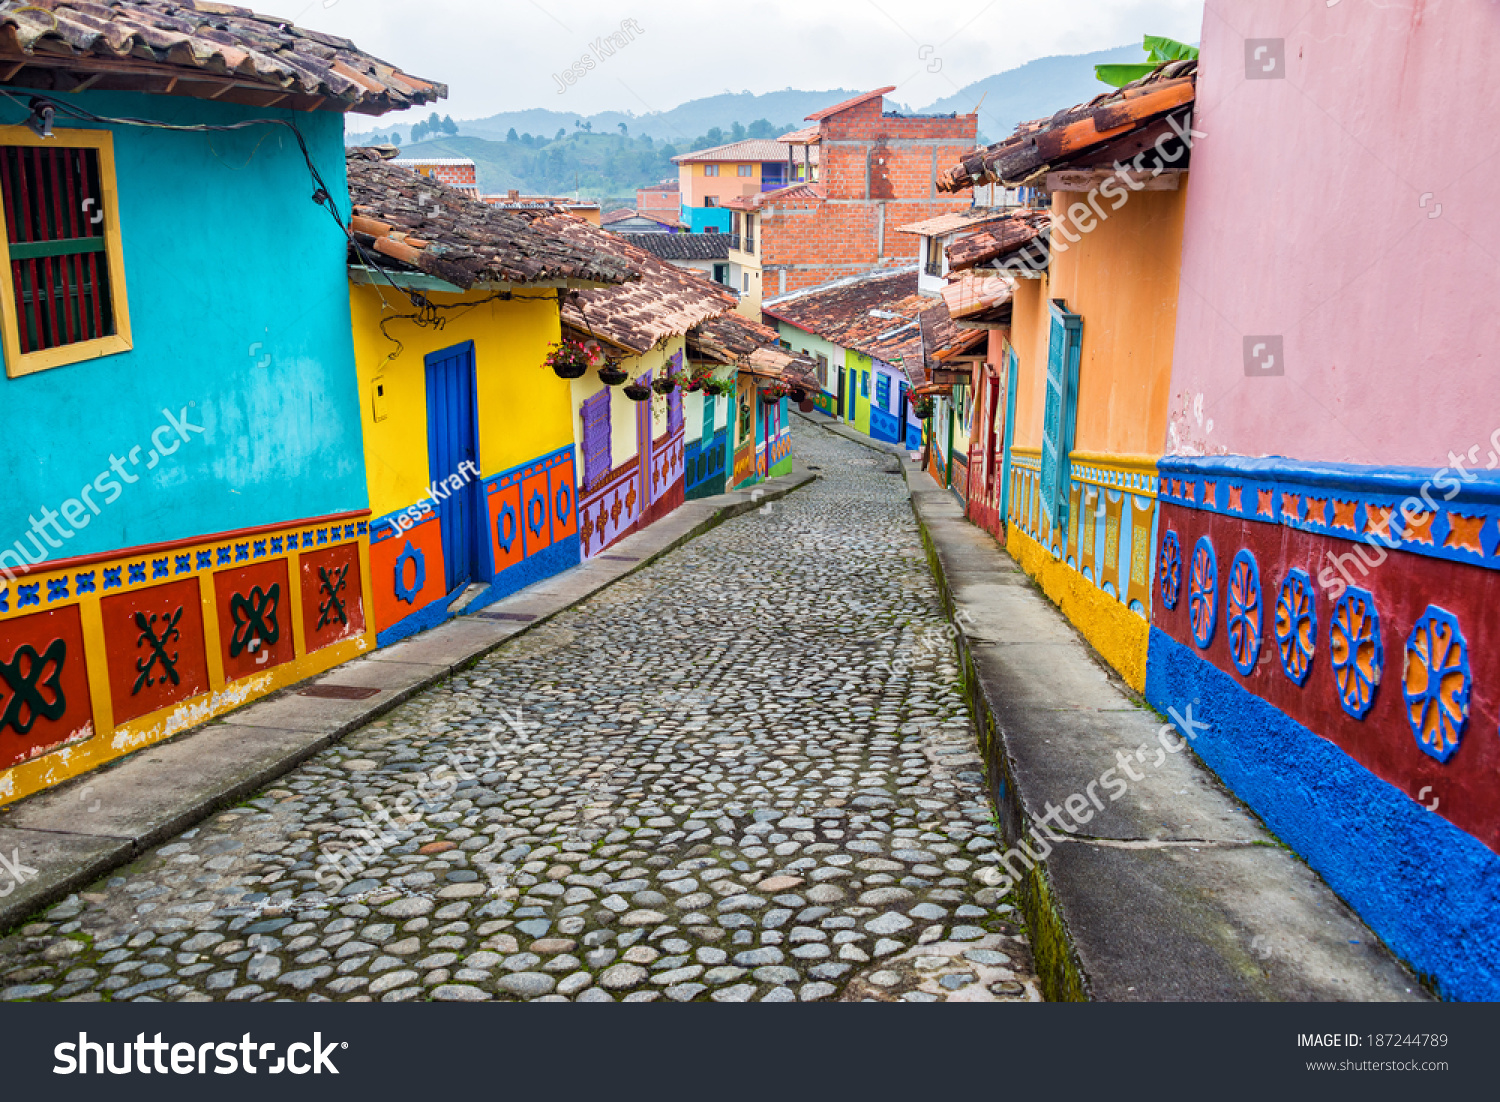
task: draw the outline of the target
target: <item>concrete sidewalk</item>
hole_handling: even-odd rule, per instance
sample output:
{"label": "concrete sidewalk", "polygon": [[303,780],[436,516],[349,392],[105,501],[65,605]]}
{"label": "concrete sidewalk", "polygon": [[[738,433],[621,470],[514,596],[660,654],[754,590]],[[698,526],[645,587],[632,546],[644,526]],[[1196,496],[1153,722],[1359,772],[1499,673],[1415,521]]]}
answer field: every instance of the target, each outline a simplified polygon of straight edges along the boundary
{"label": "concrete sidewalk", "polygon": [[132,859],[142,851],[256,791],[321,750],[513,638],[545,622],[728,519],[762,507],[814,481],[817,477],[798,464],[791,473],[746,490],[689,502],[645,530],[623,540],[598,557],[485,608],[368,655],[206,725],[0,811],[0,856],[18,863],[13,890],[0,899],[0,933]]}
{"label": "concrete sidewalk", "polygon": [[933,570],[955,623],[960,660],[1003,830],[1011,845],[1024,838],[1037,862],[1012,860],[1044,991],[1051,999],[1138,1000],[1347,1001],[1426,1000],[1429,994],[1333,892],[1234,798],[1169,728],[1110,672],[993,538],[964,519],[958,503],[908,460],[902,462]]}

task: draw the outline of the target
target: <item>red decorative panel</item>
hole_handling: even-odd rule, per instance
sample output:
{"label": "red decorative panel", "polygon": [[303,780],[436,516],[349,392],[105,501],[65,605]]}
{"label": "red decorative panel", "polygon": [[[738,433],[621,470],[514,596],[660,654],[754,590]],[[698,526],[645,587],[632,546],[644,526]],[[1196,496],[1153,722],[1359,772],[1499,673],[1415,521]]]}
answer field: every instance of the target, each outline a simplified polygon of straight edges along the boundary
{"label": "red decorative panel", "polygon": [[357,543],[302,554],[301,563],[304,626],[307,651],[311,653],[361,634],[365,626]]}
{"label": "red decorative panel", "polygon": [[120,724],[209,691],[201,596],[196,578],[174,582],[104,598],[101,605],[115,724]]}
{"label": "red decorative panel", "polygon": [[444,595],[445,571],[440,525],[435,514],[429,513],[423,520],[404,532],[393,534],[388,522],[373,530],[370,553],[373,582],[373,603],[377,630],[384,631]]}
{"label": "red decorative panel", "polygon": [[521,485],[521,499],[525,549],[528,557],[536,554],[552,544],[549,478],[547,472],[538,465],[536,471],[524,478]]}
{"label": "red decorative panel", "polygon": [[487,500],[495,574],[499,574],[510,567],[523,561],[525,554],[525,543],[522,536],[521,484],[511,478],[490,489]]}
{"label": "red decorative panel", "polygon": [[278,559],[215,574],[215,600],[223,666],[227,680],[235,681],[278,666],[295,659],[295,642],[292,627],[289,579],[286,559]]}
{"label": "red decorative panel", "polygon": [[0,624],[0,769],[32,759],[64,743],[89,737],[94,732],[79,607],[71,606],[56,611],[39,613]]}

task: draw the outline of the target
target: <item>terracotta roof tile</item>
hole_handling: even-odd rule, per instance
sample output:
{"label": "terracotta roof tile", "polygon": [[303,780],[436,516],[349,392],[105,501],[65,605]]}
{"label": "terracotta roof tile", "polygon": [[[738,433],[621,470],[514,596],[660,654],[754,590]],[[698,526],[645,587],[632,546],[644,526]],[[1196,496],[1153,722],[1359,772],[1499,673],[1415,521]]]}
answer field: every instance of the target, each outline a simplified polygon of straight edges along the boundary
{"label": "terracotta roof tile", "polygon": [[732,311],[701,323],[688,334],[689,345],[702,358],[736,366],[755,374],[778,379],[801,387],[816,388],[815,366],[809,358],[780,348],[778,332]]}
{"label": "terracotta roof tile", "polygon": [[1169,61],[1144,78],[1045,119],[1022,124],[1010,138],[977,151],[938,174],[938,189],[951,193],[987,183],[998,183],[1006,187],[1023,186],[1047,172],[1082,163],[1102,148],[1161,121],[1174,112],[1191,107],[1195,100],[1197,61]]}
{"label": "terracotta roof tile", "polygon": [[[352,228],[361,245],[396,263],[388,266],[398,269],[415,269],[465,289],[484,283],[534,283],[572,280],[616,284],[636,278],[631,265],[616,256],[606,243],[580,244],[533,224],[521,215],[496,209],[447,185],[386,162],[375,149],[349,150],[346,159],[354,216]],[[365,262],[351,245],[350,264]]]}
{"label": "terracotta roof tile", "polygon": [[564,324],[581,334],[589,334],[635,354],[644,353],[665,339],[686,333],[701,322],[731,310],[737,301],[722,288],[699,275],[661,260],[635,243],[635,235],[618,235],[565,214],[532,216],[532,226],[564,239],[584,251],[607,252],[639,273],[641,279],[623,286],[578,291],[567,296],[562,313]]}
{"label": "terracotta roof tile", "polygon": [[1050,228],[1051,216],[1048,210],[1022,208],[1012,212],[1003,219],[949,245],[946,250],[951,271],[961,271],[999,260],[1031,246],[1039,238],[1046,236]]}
{"label": "terracotta roof tile", "polygon": [[970,210],[950,212],[916,223],[895,227],[896,232],[925,236],[940,236],[966,229],[973,229],[1009,218],[1010,211],[996,208],[975,208]]}
{"label": "terracotta roof tile", "polygon": [[858,106],[873,99],[880,98],[889,93],[895,91],[897,86],[887,86],[860,95],[805,117],[810,121],[820,121],[834,115]]}
{"label": "terracotta roof tile", "polygon": [[[447,86],[410,76],[361,50],[345,39],[297,27],[285,19],[206,0],[31,0],[0,9],[0,64],[25,63],[5,84],[64,92],[74,86],[67,74],[92,74],[91,89],[166,92],[173,75],[172,93],[268,106],[285,94],[301,98],[288,106],[379,114],[432,102],[447,95]],[[159,88],[141,78],[160,73]]]}

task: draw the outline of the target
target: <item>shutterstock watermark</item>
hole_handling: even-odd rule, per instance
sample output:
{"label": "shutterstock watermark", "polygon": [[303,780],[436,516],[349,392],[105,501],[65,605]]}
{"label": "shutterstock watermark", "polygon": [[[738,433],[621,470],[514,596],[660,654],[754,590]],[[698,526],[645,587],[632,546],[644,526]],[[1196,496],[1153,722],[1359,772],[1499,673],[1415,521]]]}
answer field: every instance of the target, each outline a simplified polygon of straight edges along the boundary
{"label": "shutterstock watermark", "polygon": [[203,435],[206,429],[192,423],[189,410],[197,405],[194,401],[175,415],[168,409],[161,411],[166,421],[151,433],[149,454],[142,469],[142,453],[148,450],[146,445],[133,446],[123,458],[110,453],[108,467],[80,489],[78,496],[61,502],[57,510],[41,506],[41,520],[29,513],[30,532],[11,547],[0,548],[0,576],[7,584],[50,558],[53,551],[61,549],[108,507],[124,495],[124,487],[141,481],[138,469],[153,470],[166,458],[172,456],[195,435]]}
{"label": "shutterstock watermark", "polygon": [[[1116,752],[1116,765],[1106,770],[1081,790],[1067,797],[1059,807],[1047,801],[1045,813],[1018,844],[1006,850],[993,874],[992,886],[1000,887],[1002,895],[1007,892],[1040,862],[1050,857],[1054,844],[1067,840],[1054,833],[1054,827],[1072,835],[1107,807],[1100,789],[1112,804],[1129,792],[1130,783],[1144,780],[1148,774],[1135,770],[1136,763],[1151,769],[1160,768],[1168,756],[1180,753],[1203,732],[1211,730],[1210,725],[1194,720],[1190,704],[1181,715],[1174,707],[1168,710],[1173,721],[1159,729],[1155,748],[1149,743],[1140,744],[1133,755],[1123,750]],[[1153,747],[1156,755],[1154,760],[1148,760]]]}
{"label": "shutterstock watermark", "polygon": [[[1449,464],[1424,482],[1416,494],[1408,497],[1381,519],[1368,521],[1365,535],[1354,543],[1352,551],[1343,553],[1326,552],[1326,564],[1318,575],[1318,584],[1336,602],[1357,580],[1350,568],[1358,569],[1360,581],[1385,563],[1390,551],[1400,549],[1401,539],[1394,527],[1399,521],[1404,529],[1426,522],[1440,511],[1433,491],[1444,491],[1441,501],[1450,502],[1460,494],[1464,485],[1478,480],[1469,468],[1477,466],[1481,445],[1476,444],[1464,453],[1449,452]],[[1495,429],[1489,440],[1490,448],[1485,468],[1492,471],[1500,467],[1500,429]]]}
{"label": "shutterstock watermark", "polygon": [[[1049,268],[1052,253],[1063,253],[1125,206],[1133,194],[1146,189],[1150,183],[1187,156],[1197,140],[1207,138],[1208,134],[1192,128],[1192,113],[1187,112],[1167,118],[1168,129],[1150,146],[1138,153],[1128,165],[1115,161],[1112,173],[1088,192],[1083,199],[1071,203],[1061,218],[1055,211],[1050,218],[1050,232],[1045,240],[1040,238],[1008,258],[996,270],[1024,278],[1036,276]],[[1149,170],[1145,166],[1154,153],[1156,162]]]}

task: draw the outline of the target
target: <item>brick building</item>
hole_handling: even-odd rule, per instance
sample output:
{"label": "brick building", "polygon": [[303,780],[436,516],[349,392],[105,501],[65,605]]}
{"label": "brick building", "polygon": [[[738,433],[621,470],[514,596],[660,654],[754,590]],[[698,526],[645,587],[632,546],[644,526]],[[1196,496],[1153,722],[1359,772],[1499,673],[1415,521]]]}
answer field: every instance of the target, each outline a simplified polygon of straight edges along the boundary
{"label": "brick building", "polygon": [[976,147],[977,115],[903,116],[884,112],[883,96],[894,88],[881,88],[807,117],[815,125],[782,137],[794,165],[817,163],[817,183],[797,183],[730,204],[755,211],[760,227],[764,294],[774,296],[878,268],[908,266],[918,261],[918,241],[897,227],[971,207],[971,193],[943,194],[936,189],[936,175],[952,155],[961,159]]}
{"label": "brick building", "polygon": [[470,158],[412,158],[396,158],[392,163],[427,177],[435,179],[458,189],[471,198],[480,199],[476,163]]}

